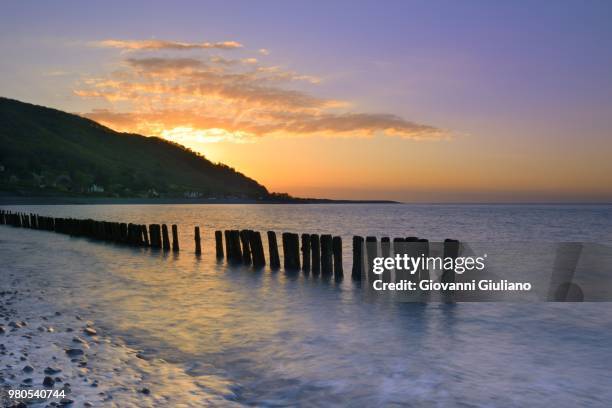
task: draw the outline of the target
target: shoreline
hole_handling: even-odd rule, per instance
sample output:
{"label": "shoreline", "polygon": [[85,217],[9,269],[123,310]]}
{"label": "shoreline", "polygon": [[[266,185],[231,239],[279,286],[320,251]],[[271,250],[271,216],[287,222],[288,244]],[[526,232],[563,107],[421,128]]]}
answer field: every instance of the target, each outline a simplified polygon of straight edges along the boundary
{"label": "shoreline", "polygon": [[163,198],[123,198],[101,197],[74,197],[52,196],[48,197],[30,196],[0,196],[0,205],[94,205],[98,204],[125,205],[133,204],[138,205],[148,204],[152,205],[159,204],[163,205],[172,204],[262,204],[266,205],[283,204],[402,204],[401,202],[386,200],[340,200],[318,199],[275,200],[233,199],[211,199]]}
{"label": "shoreline", "polygon": [[[111,336],[93,322],[76,314],[62,313],[46,302],[44,290],[19,289],[16,283],[19,279],[11,275],[12,284],[7,278],[0,288],[0,383],[0,402],[2,406],[12,408],[36,407],[155,406],[174,406],[197,407],[203,404],[219,406],[234,405],[232,392],[209,392],[182,368],[160,359],[148,359],[143,353],[128,346],[120,339]],[[9,398],[9,390],[40,390],[64,392],[64,396],[52,396],[48,398]]]}

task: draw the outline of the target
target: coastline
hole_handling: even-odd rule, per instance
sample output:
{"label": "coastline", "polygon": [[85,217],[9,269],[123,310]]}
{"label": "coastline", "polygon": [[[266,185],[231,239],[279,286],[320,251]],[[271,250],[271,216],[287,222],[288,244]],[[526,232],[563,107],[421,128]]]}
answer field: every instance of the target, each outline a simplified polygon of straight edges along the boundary
{"label": "coastline", "polygon": [[[18,288],[20,279],[3,276],[4,282],[0,288],[0,361],[0,401],[3,407],[20,408],[24,407],[71,406],[85,407],[102,406],[174,406],[197,407],[202,405],[227,406],[235,405],[231,391],[220,386],[218,390],[207,389],[180,367],[159,359],[147,359],[146,355],[129,347],[120,339],[111,336],[93,322],[76,314],[62,313],[46,302],[44,290],[36,291],[26,288]],[[51,390],[65,393],[63,397],[58,396],[47,398],[9,398],[9,390]]]}
{"label": "coastline", "polygon": [[0,195],[0,205],[96,205],[100,204],[123,205],[135,204],[138,205],[149,204],[153,205],[158,204],[403,204],[399,202],[388,200],[346,200],[314,199],[272,200],[240,199],[208,199],[200,198],[196,199],[178,198],[124,198],[102,197],[36,196],[4,196]]}

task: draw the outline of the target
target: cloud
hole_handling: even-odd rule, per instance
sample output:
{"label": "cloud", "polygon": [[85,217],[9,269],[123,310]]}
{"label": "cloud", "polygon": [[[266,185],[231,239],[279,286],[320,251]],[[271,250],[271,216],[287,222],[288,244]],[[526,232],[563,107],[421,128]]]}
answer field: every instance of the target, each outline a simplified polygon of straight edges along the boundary
{"label": "cloud", "polygon": [[[161,136],[187,145],[190,136],[199,143],[204,141],[217,142],[222,140],[241,143],[267,136],[283,137],[310,136],[341,137],[371,137],[382,135],[411,139],[438,139],[446,136],[446,132],[439,128],[386,113],[370,113],[356,112],[350,102],[337,99],[320,97],[304,90],[304,86],[315,86],[320,83],[319,78],[303,74],[278,66],[264,66],[256,58],[229,59],[217,56],[204,56],[200,58],[172,58],[164,56],[124,58],[119,69],[99,77],[91,77],[81,82],[74,92],[78,97],[105,100],[109,108],[93,110],[83,115],[117,130]],[[296,88],[297,83],[303,84]]]}
{"label": "cloud", "polygon": [[181,50],[204,49],[229,49],[242,48],[243,45],[235,41],[211,42],[194,43],[160,40],[124,40],[108,39],[91,43],[95,46],[107,48],[115,48],[132,51],[143,50]]}

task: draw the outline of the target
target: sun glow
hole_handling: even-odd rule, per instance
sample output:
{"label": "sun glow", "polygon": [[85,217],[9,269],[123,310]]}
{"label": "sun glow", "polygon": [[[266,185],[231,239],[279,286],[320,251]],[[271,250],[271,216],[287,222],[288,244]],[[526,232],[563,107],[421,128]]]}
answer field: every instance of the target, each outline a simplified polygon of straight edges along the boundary
{"label": "sun glow", "polygon": [[181,126],[166,130],[162,130],[160,136],[168,140],[183,144],[188,146],[193,144],[208,143],[216,143],[226,141],[230,141],[236,143],[247,143],[251,142],[254,135],[243,131],[230,131],[220,128],[198,129],[187,126]]}

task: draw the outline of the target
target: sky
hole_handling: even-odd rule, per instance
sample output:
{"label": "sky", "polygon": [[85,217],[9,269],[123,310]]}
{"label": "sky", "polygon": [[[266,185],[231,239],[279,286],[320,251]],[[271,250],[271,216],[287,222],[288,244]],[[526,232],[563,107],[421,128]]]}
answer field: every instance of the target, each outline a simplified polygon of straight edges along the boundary
{"label": "sky", "polygon": [[602,1],[495,2],[483,1],[378,1],[147,2],[11,1],[0,5],[0,95],[84,115],[116,130],[166,138],[192,148],[213,161],[226,163],[275,191],[305,197],[400,200],[406,202],[612,202],[612,2]]}

